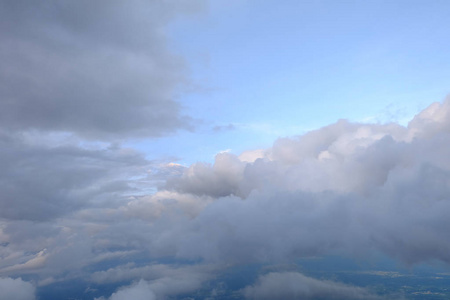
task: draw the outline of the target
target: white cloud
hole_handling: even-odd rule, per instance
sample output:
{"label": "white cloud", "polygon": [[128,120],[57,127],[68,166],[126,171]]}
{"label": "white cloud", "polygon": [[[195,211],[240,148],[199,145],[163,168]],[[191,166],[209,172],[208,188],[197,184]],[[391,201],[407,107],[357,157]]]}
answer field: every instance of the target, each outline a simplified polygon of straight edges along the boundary
{"label": "white cloud", "polygon": [[411,134],[411,138],[417,137],[421,138],[425,137],[429,137],[439,133],[440,132],[450,132],[450,96],[444,103],[440,103],[436,102],[432,104],[417,115],[413,119],[408,125],[408,129],[410,130]]}
{"label": "white cloud", "polygon": [[256,161],[257,159],[266,157],[265,156],[265,152],[263,149],[259,149],[257,150],[245,151],[238,156],[239,160],[244,161],[242,162],[252,163]]}

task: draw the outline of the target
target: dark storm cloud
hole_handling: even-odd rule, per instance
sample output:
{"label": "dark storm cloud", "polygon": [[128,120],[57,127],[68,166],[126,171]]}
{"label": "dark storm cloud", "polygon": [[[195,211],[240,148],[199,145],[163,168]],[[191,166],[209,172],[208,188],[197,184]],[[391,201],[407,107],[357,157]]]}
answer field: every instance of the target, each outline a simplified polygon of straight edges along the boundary
{"label": "dark storm cloud", "polygon": [[168,50],[163,27],[179,12],[196,11],[201,5],[201,1],[116,1],[6,1],[0,2],[0,99],[0,126],[9,130],[25,130],[32,129],[73,132],[84,137],[105,139],[135,136],[159,136],[181,128],[189,127],[189,118],[182,115],[179,104],[174,100],[178,86],[187,80],[183,61]]}

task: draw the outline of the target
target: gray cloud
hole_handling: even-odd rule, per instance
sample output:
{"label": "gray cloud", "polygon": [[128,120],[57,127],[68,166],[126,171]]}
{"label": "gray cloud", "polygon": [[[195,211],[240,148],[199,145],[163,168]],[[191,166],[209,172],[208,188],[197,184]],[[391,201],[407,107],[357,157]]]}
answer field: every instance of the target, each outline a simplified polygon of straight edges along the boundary
{"label": "gray cloud", "polygon": [[382,299],[381,298],[371,294],[365,289],[351,286],[336,282],[311,278],[299,273],[293,272],[286,272],[282,273],[271,273],[260,276],[256,284],[247,287],[243,290],[244,294],[247,299],[272,299],[274,300],[281,299],[291,300],[298,299]]}
{"label": "gray cloud", "polygon": [[135,1],[125,3],[120,1],[48,1],[2,1],[0,8],[1,29],[0,56],[0,80],[2,84],[0,90],[0,126],[8,130],[26,130],[33,129],[72,132],[84,137],[106,139],[136,136],[160,136],[181,128],[189,127],[190,119],[181,114],[180,105],[174,100],[179,85],[187,80],[183,61],[168,50],[163,27],[179,12],[193,12],[201,7],[203,1]]}
{"label": "gray cloud", "polygon": [[72,212],[91,202],[91,205],[126,191],[132,191],[133,187],[128,177],[139,175],[146,175],[146,168],[150,163],[140,153],[118,147],[91,149],[68,143],[60,145],[50,145],[38,143],[25,138],[20,138],[15,136],[3,135],[0,139],[0,161],[2,165],[0,172],[0,185],[2,192],[0,206],[0,217],[11,219],[43,220],[56,217],[62,214]]}
{"label": "gray cloud", "polygon": [[11,278],[0,278],[0,299],[17,300],[32,300],[36,299],[35,296],[35,287],[31,283],[24,281],[19,278],[15,279]]}
{"label": "gray cloud", "polygon": [[203,163],[195,163],[188,168],[181,177],[169,178],[165,188],[170,189],[174,189],[186,193],[191,193],[199,195],[207,195],[215,197],[227,196],[233,194],[240,194],[239,185],[242,179],[245,164],[235,156],[227,153],[221,153],[216,156],[215,162],[213,166]]}
{"label": "gray cloud", "polygon": [[0,2],[0,165],[0,274],[13,277],[23,273],[34,277],[39,284],[46,285],[80,276],[83,268],[95,263],[141,254],[143,248],[128,240],[122,244],[113,239],[119,234],[108,227],[116,217],[120,219],[121,237],[126,236],[136,223],[128,222],[136,212],[122,208],[123,204],[137,198],[144,202],[141,196],[155,190],[155,183],[180,170],[177,166],[162,166],[145,158],[141,153],[113,144],[104,143],[128,138],[161,136],[190,126],[190,118],[182,115],[181,106],[176,100],[183,86],[189,83],[186,67],[182,59],[170,52],[166,38],[166,25],[179,14],[196,13],[203,8],[204,1],[109,1],[7,1]]}

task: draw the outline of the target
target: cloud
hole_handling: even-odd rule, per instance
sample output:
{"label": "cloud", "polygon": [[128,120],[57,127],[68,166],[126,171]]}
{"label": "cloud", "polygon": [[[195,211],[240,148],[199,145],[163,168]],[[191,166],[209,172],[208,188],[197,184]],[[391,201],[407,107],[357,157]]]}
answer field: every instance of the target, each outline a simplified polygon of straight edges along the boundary
{"label": "cloud", "polygon": [[238,188],[239,183],[243,175],[245,164],[240,161],[237,157],[226,152],[222,152],[217,155],[213,166],[203,163],[195,163],[188,168],[181,177],[170,178],[167,183],[166,188],[175,190],[186,193],[190,193],[198,195],[206,195],[216,197],[226,196],[239,193]]}
{"label": "cloud", "polygon": [[[157,299],[155,295],[148,284],[148,283],[143,280],[141,280],[135,284],[125,288],[123,288],[116,292],[111,295],[112,296],[107,299],[112,300],[126,300],[130,299],[143,300],[153,300]],[[97,300],[106,299],[102,297],[103,298],[96,298]]]}
{"label": "cloud", "polygon": [[14,272],[40,268],[44,265],[46,260],[45,249],[38,253],[32,258],[23,263],[7,267],[1,269],[2,273],[9,272]]}
{"label": "cloud", "polygon": [[409,129],[415,137],[429,137],[436,134],[440,132],[450,132],[450,98],[443,103],[436,102],[432,104],[427,108],[414,117],[414,118],[408,125]]}
{"label": "cloud", "polygon": [[3,193],[0,203],[0,217],[9,219],[32,220],[48,220],[64,214],[71,213],[83,207],[89,203],[99,203],[105,200],[105,197],[113,197],[133,189],[133,185],[128,178],[134,176],[146,176],[145,169],[151,164],[140,153],[118,147],[101,147],[97,149],[91,149],[71,143],[60,145],[43,145],[25,138],[0,134],[0,161],[3,167],[0,171],[0,186]]}
{"label": "cloud", "polygon": [[9,130],[19,131],[34,129],[48,131],[71,132],[83,137],[94,139],[112,139],[142,136],[161,136],[180,128],[190,128],[190,118],[182,115],[180,105],[174,100],[181,84],[187,84],[186,67],[182,59],[169,51],[164,31],[165,25],[179,13],[191,13],[202,8],[202,1],[145,1],[135,0],[126,4],[120,1],[81,1],[69,2],[53,1],[39,2],[22,0],[18,1],[3,1],[0,5],[1,32],[0,53],[0,80],[2,84],[0,91],[0,127]]}
{"label": "cloud", "polygon": [[288,300],[293,299],[377,299],[382,299],[371,294],[363,288],[355,287],[332,281],[315,279],[296,272],[287,272],[283,273],[269,273],[259,277],[256,284],[247,287],[242,291],[247,299],[284,299]]}
{"label": "cloud", "polygon": [[219,153],[213,165],[197,163],[188,168],[182,176],[168,182],[167,187],[182,194],[205,195],[216,198],[192,220],[173,219],[166,231],[162,226],[167,245],[159,243],[157,249],[172,249],[176,240],[176,255],[193,259],[200,258],[210,261],[244,262],[255,261],[279,261],[314,255],[325,255],[337,250],[352,255],[380,251],[407,264],[438,260],[450,263],[450,241],[447,237],[445,230],[450,224],[444,212],[450,210],[450,160],[446,150],[450,145],[449,127],[447,122],[450,118],[450,99],[441,104],[433,104],[414,118],[407,128],[394,124],[379,125],[350,123],[344,120],[298,137],[278,139],[272,148],[265,151],[264,156],[252,162],[241,161],[238,157],[230,153]]}
{"label": "cloud", "polygon": [[[49,285],[57,281],[84,278],[95,284],[121,284],[143,279],[143,283],[129,286],[130,291],[145,291],[159,299],[194,291],[201,288],[212,278],[233,264],[293,262],[300,258],[333,254],[362,257],[381,252],[395,260],[409,265],[438,260],[450,263],[450,241],[448,237],[450,201],[450,159],[447,152],[450,145],[450,134],[448,126],[450,99],[425,109],[406,127],[395,124],[359,124],[342,120],[301,136],[278,139],[271,148],[242,154],[218,153],[214,164],[196,163],[188,167],[148,161],[143,155],[117,145],[86,143],[76,139],[27,134],[2,134],[0,183],[4,192],[0,202],[0,272],[11,277],[27,275],[36,277],[36,283]],[[315,289],[365,292],[359,289],[336,283],[308,278],[303,275],[281,273],[264,277],[246,290],[250,296],[274,282],[300,282]],[[156,191],[148,191],[147,183],[154,188],[154,181],[167,182]],[[125,295],[125,289],[116,291],[117,296]]]}
{"label": "cloud", "polygon": [[[164,299],[201,290],[234,264],[292,262],[304,257],[334,254],[363,257],[380,252],[408,265],[438,260],[450,264],[450,241],[448,237],[450,198],[450,100],[433,104],[421,112],[405,127],[398,124],[360,124],[343,120],[299,136],[277,139],[271,148],[245,152],[240,155],[224,152],[218,154],[213,164],[198,162],[188,167],[149,160],[141,153],[120,144],[130,139],[162,136],[193,127],[191,117],[184,115],[179,96],[190,83],[188,67],[183,59],[172,51],[167,39],[167,25],[179,15],[201,11],[207,1],[150,0],[46,1],[6,0],[0,2],[0,272],[5,277],[0,279],[0,300],[35,300],[36,288],[76,280],[100,286],[129,284],[99,299]],[[367,289],[309,277],[294,272],[264,274],[241,291],[248,299],[376,299]],[[214,132],[232,131],[236,125],[226,123],[210,128]],[[19,278],[33,278],[33,284]]]}
{"label": "cloud", "polygon": [[94,282],[121,282],[132,279],[134,280],[138,279],[139,283],[120,289],[108,299],[113,300],[127,299],[130,299],[132,294],[137,296],[148,297],[151,299],[165,299],[169,297],[187,293],[200,289],[203,283],[207,280],[211,278],[214,267],[210,266],[189,265],[183,266],[174,266],[158,264],[141,267],[136,267],[132,265],[121,266],[101,272],[94,273],[92,278]]}
{"label": "cloud", "polygon": [[266,157],[263,149],[257,149],[259,150],[255,150],[245,151],[239,155],[238,159],[244,162],[251,163],[252,163],[256,161],[257,159]]}
{"label": "cloud", "polygon": [[128,216],[145,220],[156,220],[162,216],[162,214],[166,214],[172,211],[181,212],[185,215],[194,218],[210,203],[214,200],[212,197],[187,194],[167,191],[168,190],[162,190],[150,196],[144,196],[128,202],[126,206],[121,207],[120,210],[123,211],[126,216]]}
{"label": "cloud", "polygon": [[213,132],[219,133],[220,132],[227,131],[231,131],[235,129],[235,125],[231,123],[227,125],[217,125],[213,127]]}
{"label": "cloud", "polygon": [[35,287],[31,283],[24,281],[19,278],[15,279],[11,278],[0,278],[0,299],[17,300],[32,300],[36,299],[35,296]]}
{"label": "cloud", "polygon": [[[154,264],[143,266],[137,266],[131,263],[125,265],[121,265],[104,271],[100,271],[92,273],[92,281],[98,283],[102,283],[121,282],[133,280],[143,279],[148,281],[152,281],[155,286],[159,286],[163,283],[171,280],[176,281],[180,281],[184,280],[191,283],[194,286],[199,286],[199,283],[210,277],[210,273],[214,270],[214,266],[202,265],[176,265]],[[178,288],[172,288],[175,290]]]}
{"label": "cloud", "polygon": [[[343,161],[347,156],[351,159],[384,137],[400,141],[407,138],[407,132],[405,128],[395,124],[381,125],[370,125],[354,124],[342,120],[334,124],[308,133],[300,137],[278,139],[270,150],[255,152],[256,157],[249,160],[243,156],[239,157],[229,153],[222,153],[216,156],[216,162],[211,166],[201,163],[194,164],[179,178],[168,181],[167,188],[200,195],[224,196],[235,195],[246,197],[250,191],[268,185],[277,186],[285,190],[291,190],[322,191],[327,189],[340,190],[354,190],[360,181],[353,178],[337,176],[337,172],[350,172],[359,171],[364,172],[369,170],[360,170]],[[378,179],[371,174],[367,173],[363,176]],[[359,165],[364,168],[364,164]],[[349,170],[345,170],[348,166]]]}

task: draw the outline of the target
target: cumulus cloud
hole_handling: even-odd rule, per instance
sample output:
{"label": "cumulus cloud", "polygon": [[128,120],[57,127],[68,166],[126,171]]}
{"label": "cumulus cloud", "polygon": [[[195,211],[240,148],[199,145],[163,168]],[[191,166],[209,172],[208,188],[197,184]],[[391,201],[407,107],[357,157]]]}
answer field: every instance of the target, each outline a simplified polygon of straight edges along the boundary
{"label": "cumulus cloud", "polygon": [[270,273],[259,277],[256,284],[247,287],[242,291],[247,299],[284,299],[288,300],[295,299],[382,299],[371,294],[365,289],[351,286],[336,282],[311,278],[299,273],[293,272],[286,272],[284,273]]}
{"label": "cumulus cloud", "polygon": [[1,32],[0,53],[0,80],[2,84],[0,90],[0,126],[8,130],[37,130],[72,132],[84,137],[106,139],[136,136],[159,136],[181,128],[189,128],[189,118],[182,115],[179,105],[174,99],[180,84],[187,81],[183,60],[170,52],[166,44],[164,26],[177,14],[183,12],[193,12],[201,8],[203,1],[145,1],[135,0],[126,3],[119,1],[48,1],[44,2],[22,0],[18,1],[3,1],[0,5]]}
{"label": "cumulus cloud", "polygon": [[0,299],[17,300],[32,300],[36,299],[35,296],[35,287],[31,283],[24,281],[19,278],[15,279],[11,278],[0,278]]}
{"label": "cumulus cloud", "polygon": [[413,119],[407,128],[394,124],[378,125],[350,123],[343,120],[299,137],[279,139],[263,156],[252,162],[244,162],[231,153],[220,153],[213,165],[198,163],[188,168],[182,176],[168,182],[167,188],[199,196],[206,195],[216,198],[196,218],[188,222],[179,222],[179,230],[170,229],[166,233],[172,236],[165,239],[178,241],[177,255],[183,257],[233,261],[273,261],[313,255],[322,255],[338,250],[351,254],[381,251],[408,264],[437,259],[449,263],[450,243],[445,230],[450,224],[443,212],[450,210],[450,160],[446,150],[450,145],[449,126],[450,112],[450,99],[441,104],[433,104]]}

